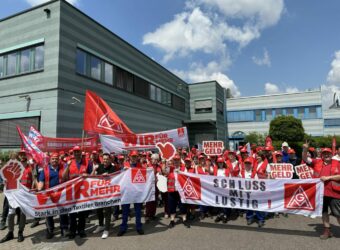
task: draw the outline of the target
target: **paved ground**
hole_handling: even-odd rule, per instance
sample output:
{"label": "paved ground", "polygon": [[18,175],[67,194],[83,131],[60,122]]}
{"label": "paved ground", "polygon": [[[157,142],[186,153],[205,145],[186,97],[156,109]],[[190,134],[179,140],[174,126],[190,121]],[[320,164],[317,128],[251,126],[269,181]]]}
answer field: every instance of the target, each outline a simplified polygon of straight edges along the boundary
{"label": "paved ground", "polygon": [[[83,249],[98,249],[102,250],[107,249],[145,249],[149,250],[156,249],[164,249],[168,250],[175,249],[251,249],[272,250],[289,249],[310,250],[315,249],[340,250],[340,226],[335,224],[334,218],[332,218],[334,237],[325,241],[321,241],[318,237],[322,229],[321,218],[314,219],[298,216],[291,215],[287,218],[281,217],[268,220],[264,228],[259,229],[256,224],[249,226],[246,225],[245,218],[239,218],[234,221],[230,221],[226,224],[221,223],[217,224],[210,218],[201,221],[194,221],[190,229],[185,228],[182,224],[178,224],[172,229],[167,228],[170,219],[163,219],[162,209],[158,209],[159,214],[157,220],[145,225],[145,235],[141,236],[137,235],[134,230],[133,219],[131,220],[127,234],[122,237],[117,237],[118,228],[120,221],[115,222],[110,233],[110,237],[104,240],[100,238],[101,234],[95,234],[91,233],[95,228],[97,222],[94,218],[87,226],[88,237],[82,240],[78,237],[74,240],[65,240],[58,235],[53,239],[47,241],[44,237],[45,224],[43,224],[31,230],[28,223],[24,233],[26,238],[24,242],[18,243],[16,239],[0,245],[0,250],[13,249],[51,249],[55,250],[62,249],[73,249],[80,247]],[[7,231],[0,231],[0,238],[4,237]],[[0,194],[0,203],[2,207],[3,194]],[[15,236],[17,233],[17,226],[15,229]]]}

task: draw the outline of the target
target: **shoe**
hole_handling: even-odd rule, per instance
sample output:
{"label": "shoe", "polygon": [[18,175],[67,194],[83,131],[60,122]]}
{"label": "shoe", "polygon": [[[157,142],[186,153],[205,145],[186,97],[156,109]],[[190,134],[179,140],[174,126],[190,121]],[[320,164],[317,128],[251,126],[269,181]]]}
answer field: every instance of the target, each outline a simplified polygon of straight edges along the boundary
{"label": "shoe", "polygon": [[75,237],[75,233],[71,233],[71,231],[68,236],[69,239],[74,239]]}
{"label": "shoe", "polygon": [[144,235],[144,230],[143,229],[139,229],[138,231],[137,229],[137,233],[140,235]]}
{"label": "shoe", "polygon": [[30,228],[33,228],[39,225],[39,221],[38,220],[34,220],[31,225]]}
{"label": "shoe", "polygon": [[6,227],[6,222],[2,221],[0,223],[0,230],[4,230]]}
{"label": "shoe", "polygon": [[172,228],[175,226],[175,222],[174,221],[170,221],[169,226],[167,227]]}
{"label": "shoe", "polygon": [[215,220],[216,223],[220,222],[222,219],[220,216],[217,216]]}
{"label": "shoe", "polygon": [[3,243],[10,240],[14,239],[14,235],[13,232],[8,232],[4,238],[0,240],[0,243]]}
{"label": "shoe", "polygon": [[325,227],[324,230],[324,232],[323,233],[320,237],[321,240],[325,240],[332,237],[333,236],[332,232],[331,232],[329,227]]}
{"label": "shoe", "polygon": [[288,213],[283,213],[283,216],[286,218],[288,218]]}
{"label": "shoe", "polygon": [[23,242],[24,240],[23,232],[18,231],[20,232],[18,232],[18,237],[17,241],[19,242]]}
{"label": "shoe", "polygon": [[45,235],[46,239],[52,239],[54,235],[52,231],[51,233],[49,230],[46,230],[46,237]]}
{"label": "shoe", "polygon": [[258,227],[261,228],[264,226],[264,221],[259,221],[258,223]]}
{"label": "shoe", "polygon": [[105,230],[103,233],[101,238],[104,239],[106,239],[109,235],[109,231]]}
{"label": "shoe", "polygon": [[247,225],[251,225],[253,222],[253,220],[252,219],[248,219],[247,221]]}
{"label": "shoe", "polygon": [[104,231],[104,226],[99,226],[92,232],[95,234],[99,233],[103,231]]}
{"label": "shoe", "polygon": [[225,215],[222,220],[222,221],[225,225],[228,221],[228,219]]}
{"label": "shoe", "polygon": [[127,231],[120,230],[117,234],[118,238],[119,237],[123,236],[126,232]]}
{"label": "shoe", "polygon": [[86,238],[87,236],[85,232],[83,231],[79,232],[80,239],[81,238]]}
{"label": "shoe", "polygon": [[185,227],[190,228],[190,225],[188,221],[186,220],[183,221],[184,226],[187,226]]}
{"label": "shoe", "polygon": [[204,220],[205,216],[204,212],[203,214],[202,212],[199,217],[200,220]]}

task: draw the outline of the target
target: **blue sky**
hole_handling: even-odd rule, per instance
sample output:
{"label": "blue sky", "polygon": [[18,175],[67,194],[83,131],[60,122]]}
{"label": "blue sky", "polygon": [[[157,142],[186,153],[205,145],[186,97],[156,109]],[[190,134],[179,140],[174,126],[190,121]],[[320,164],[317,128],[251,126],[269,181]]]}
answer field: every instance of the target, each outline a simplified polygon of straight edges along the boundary
{"label": "blue sky", "polygon": [[[222,85],[231,89],[234,96],[244,96],[286,92],[294,92],[317,88],[322,85],[333,90],[340,90],[340,33],[338,32],[340,1],[336,0],[320,1],[296,0],[200,0],[99,0],[69,0],[75,6],[108,28],[128,42],[188,82],[216,80]],[[0,19],[46,1],[42,0],[2,0],[2,7],[0,11]]]}

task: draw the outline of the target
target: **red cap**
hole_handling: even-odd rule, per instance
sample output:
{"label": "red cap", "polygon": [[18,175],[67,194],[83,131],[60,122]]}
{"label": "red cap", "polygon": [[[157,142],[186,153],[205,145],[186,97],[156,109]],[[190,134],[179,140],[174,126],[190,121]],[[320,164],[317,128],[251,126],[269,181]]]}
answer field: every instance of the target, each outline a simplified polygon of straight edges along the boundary
{"label": "red cap", "polygon": [[316,151],[315,150],[315,148],[313,147],[309,147],[309,149],[308,150],[312,152]]}
{"label": "red cap", "polygon": [[26,154],[26,151],[22,149],[23,150],[21,150],[18,152],[19,154],[22,153]]}
{"label": "red cap", "polygon": [[64,155],[66,153],[63,151],[59,151],[59,155]]}
{"label": "red cap", "polygon": [[57,153],[52,153],[51,158],[59,158],[59,154]]}
{"label": "red cap", "polygon": [[191,163],[191,158],[190,157],[186,157],[185,160],[186,161],[190,161]]}
{"label": "red cap", "polygon": [[73,149],[73,151],[81,151],[81,148],[78,146],[74,146]]}
{"label": "red cap", "polygon": [[288,154],[295,154],[296,153],[294,149],[289,149],[288,152]]}
{"label": "red cap", "polygon": [[191,150],[191,152],[195,153],[197,150],[195,147],[192,147]]}
{"label": "red cap", "polygon": [[211,157],[209,156],[207,156],[206,159],[207,160],[211,161]]}
{"label": "red cap", "polygon": [[120,155],[122,154],[118,155],[118,159],[125,159],[124,155]]}
{"label": "red cap", "polygon": [[221,157],[218,157],[217,162],[218,163],[223,163],[224,161],[225,160]]}
{"label": "red cap", "polygon": [[205,158],[205,156],[201,154],[201,155],[198,156],[198,160],[199,159]]}
{"label": "red cap", "polygon": [[179,154],[174,154],[176,155],[172,158],[175,160],[180,160],[181,158]]}
{"label": "red cap", "polygon": [[130,156],[138,156],[138,151],[134,150],[133,149],[130,153]]}
{"label": "red cap", "polygon": [[182,150],[182,154],[187,154],[187,151],[186,150]]}
{"label": "red cap", "polygon": [[247,149],[245,148],[247,147],[243,147],[240,151],[242,153],[248,153]]}
{"label": "red cap", "polygon": [[92,154],[98,154],[98,152],[96,151],[92,151]]}
{"label": "red cap", "polygon": [[321,152],[323,153],[328,152],[332,154],[332,150],[329,148],[322,148]]}
{"label": "red cap", "polygon": [[250,157],[249,157],[245,159],[244,162],[245,163],[252,163],[253,161],[254,160]]}

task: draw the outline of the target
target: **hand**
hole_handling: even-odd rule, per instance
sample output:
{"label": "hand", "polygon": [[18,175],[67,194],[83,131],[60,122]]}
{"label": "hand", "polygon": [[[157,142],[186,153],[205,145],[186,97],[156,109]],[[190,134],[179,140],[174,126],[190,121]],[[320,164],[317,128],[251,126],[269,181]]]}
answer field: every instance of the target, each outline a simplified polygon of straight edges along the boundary
{"label": "hand", "polygon": [[101,175],[108,175],[108,173],[104,173]]}
{"label": "hand", "polygon": [[85,177],[89,176],[88,175],[87,173],[84,173],[80,176]]}
{"label": "hand", "polygon": [[321,178],[320,176],[320,180],[324,182],[329,181],[331,177],[329,176],[322,176]]}
{"label": "hand", "polygon": [[303,149],[308,149],[309,148],[309,144],[308,143],[304,143],[306,144],[303,144]]}
{"label": "hand", "polygon": [[7,190],[13,189],[17,189],[18,187],[19,182],[19,178],[21,174],[21,166],[16,162],[9,162],[11,163],[7,165],[1,169],[2,174],[4,178],[5,184]]}
{"label": "hand", "polygon": [[159,150],[162,158],[168,160],[172,158],[175,154],[176,153],[176,149],[172,143],[166,142],[165,144],[161,143],[157,143],[156,146]]}

